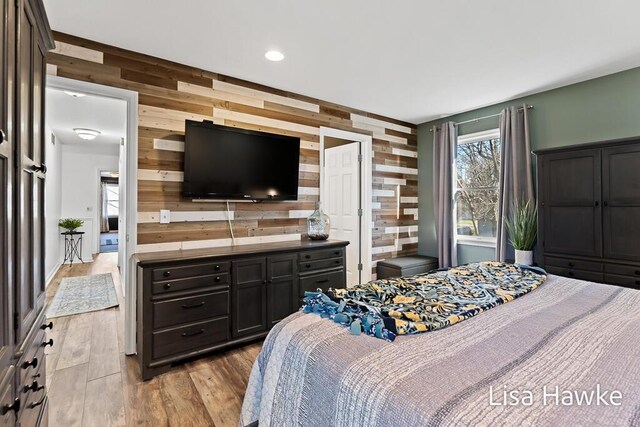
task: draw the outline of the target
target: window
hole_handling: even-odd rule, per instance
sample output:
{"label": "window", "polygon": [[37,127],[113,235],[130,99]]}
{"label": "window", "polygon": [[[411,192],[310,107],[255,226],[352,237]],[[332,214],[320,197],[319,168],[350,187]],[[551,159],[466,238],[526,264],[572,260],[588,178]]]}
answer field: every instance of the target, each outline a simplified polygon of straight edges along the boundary
{"label": "window", "polygon": [[501,147],[499,129],[459,136],[456,155],[456,178],[454,184],[455,201],[454,206],[454,217],[456,221],[456,238],[458,242],[487,246],[495,246],[498,223],[497,219],[499,190],[500,162],[500,151]]}
{"label": "window", "polygon": [[107,213],[109,217],[117,217],[119,213],[119,188],[118,184],[107,184]]}

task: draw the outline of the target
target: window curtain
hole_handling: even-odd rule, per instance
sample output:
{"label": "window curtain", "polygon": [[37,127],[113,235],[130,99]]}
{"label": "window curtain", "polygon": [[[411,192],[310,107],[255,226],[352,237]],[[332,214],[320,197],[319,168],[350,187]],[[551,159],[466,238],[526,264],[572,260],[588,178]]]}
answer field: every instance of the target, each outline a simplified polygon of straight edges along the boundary
{"label": "window curtain", "polygon": [[102,182],[101,185],[102,205],[101,209],[100,226],[100,230],[102,233],[109,232],[108,211],[108,190],[106,182]]}
{"label": "window curtain", "polygon": [[433,127],[434,141],[434,207],[439,264],[441,268],[457,265],[457,249],[455,244],[454,231],[453,205],[454,201],[453,188],[453,175],[455,171],[455,157],[457,141],[457,130],[454,122],[447,122],[438,127]]}
{"label": "window curtain", "polygon": [[534,201],[534,195],[528,117],[528,110],[526,104],[519,107],[510,107],[502,110],[500,117],[500,133],[502,146],[501,155],[501,169],[499,187],[498,222],[496,253],[496,257],[500,262],[514,257],[514,251],[508,241],[508,235],[505,225],[505,219],[510,214],[510,210],[515,201]]}

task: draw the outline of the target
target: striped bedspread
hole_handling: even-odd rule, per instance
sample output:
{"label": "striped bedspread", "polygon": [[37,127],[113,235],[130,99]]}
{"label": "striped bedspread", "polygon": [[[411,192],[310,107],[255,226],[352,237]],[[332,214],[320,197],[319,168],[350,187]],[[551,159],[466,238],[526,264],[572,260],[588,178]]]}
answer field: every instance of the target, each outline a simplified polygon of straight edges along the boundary
{"label": "striped bedspread", "polygon": [[353,336],[342,326],[314,314],[295,313],[274,327],[253,367],[239,422],[241,426],[259,423],[259,427],[304,426],[463,426],[469,425],[546,426],[640,426],[640,291],[591,283],[550,275],[545,284],[528,295],[445,329],[421,334],[399,336],[393,343],[363,335]]}

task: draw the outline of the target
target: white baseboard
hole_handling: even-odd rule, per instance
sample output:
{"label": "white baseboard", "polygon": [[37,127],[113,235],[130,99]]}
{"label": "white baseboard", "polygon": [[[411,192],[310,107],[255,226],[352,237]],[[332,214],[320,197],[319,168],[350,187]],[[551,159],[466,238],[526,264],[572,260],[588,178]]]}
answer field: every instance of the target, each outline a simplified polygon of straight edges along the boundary
{"label": "white baseboard", "polygon": [[[73,264],[86,263],[90,263],[94,262],[94,259],[92,258],[84,258],[86,259],[82,259],[82,262],[76,259],[74,259]],[[65,265],[69,265],[72,263],[68,261],[63,264]]]}
{"label": "white baseboard", "polygon": [[51,273],[47,276],[45,283],[45,288],[48,287],[53,279],[57,274],[62,266],[62,261],[58,262],[56,266],[52,269]]}

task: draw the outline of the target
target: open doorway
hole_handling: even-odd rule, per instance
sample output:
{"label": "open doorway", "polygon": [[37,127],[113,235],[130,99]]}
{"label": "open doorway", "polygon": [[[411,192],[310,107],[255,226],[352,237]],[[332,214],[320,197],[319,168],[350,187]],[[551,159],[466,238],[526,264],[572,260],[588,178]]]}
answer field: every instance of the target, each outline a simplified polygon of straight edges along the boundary
{"label": "open doorway", "polygon": [[372,276],[371,263],[372,242],[371,237],[371,187],[372,140],[371,136],[329,128],[321,128],[320,137],[320,200],[324,210],[329,215],[331,222],[330,238],[351,242],[346,249],[347,287],[370,281]]}
{"label": "open doorway", "polygon": [[132,91],[55,76],[47,76],[46,117],[47,142],[46,151],[48,174],[45,192],[45,226],[47,250],[45,254],[46,267],[50,281],[64,262],[67,242],[61,238],[62,229],[57,225],[61,218],[77,219],[83,224],[76,230],[83,241],[76,255],[87,268],[70,271],[70,274],[103,270],[107,264],[116,266],[112,273],[114,285],[120,294],[124,294],[124,303],[121,307],[125,322],[124,353],[135,354],[135,276],[131,260],[136,247],[137,153],[137,120],[138,94]]}
{"label": "open doorway", "polygon": [[100,186],[99,190],[100,200],[100,232],[99,253],[107,253],[118,252],[119,248],[119,244],[120,214],[119,210],[120,198],[120,192],[119,171],[100,171]]}

